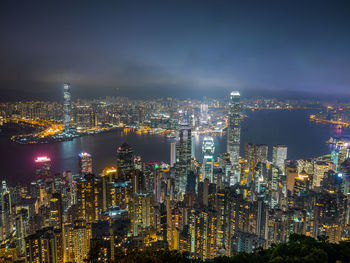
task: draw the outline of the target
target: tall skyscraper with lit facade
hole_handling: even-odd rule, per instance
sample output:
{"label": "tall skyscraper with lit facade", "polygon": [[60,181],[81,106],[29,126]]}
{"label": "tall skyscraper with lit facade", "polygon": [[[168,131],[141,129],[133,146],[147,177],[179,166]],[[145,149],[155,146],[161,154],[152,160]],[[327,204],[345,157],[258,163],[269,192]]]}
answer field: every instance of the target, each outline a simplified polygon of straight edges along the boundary
{"label": "tall skyscraper with lit facade", "polygon": [[83,152],[79,154],[79,173],[82,175],[91,174],[92,172],[92,158],[91,154],[84,152]]}
{"label": "tall skyscraper with lit facade", "polygon": [[125,180],[131,180],[132,176],[131,175],[134,169],[134,156],[132,147],[126,143],[124,143],[118,147],[117,151],[118,157],[117,162],[118,168],[119,178],[123,178]]}
{"label": "tall skyscraper with lit facade", "polygon": [[204,155],[203,159],[202,174],[202,181],[207,178],[211,184],[212,183],[213,183],[213,175],[214,155],[214,151],[215,149],[213,137],[209,136],[205,136],[203,140],[202,151]]}
{"label": "tall skyscraper with lit facade", "polygon": [[55,229],[62,229],[62,197],[60,193],[53,193],[50,199],[49,207],[50,209],[50,226],[54,228]]}
{"label": "tall skyscraper with lit facade", "polygon": [[2,183],[0,191],[1,211],[0,210],[1,215],[1,219],[0,230],[1,228],[0,238],[5,238],[10,232],[11,227],[10,226],[10,220],[12,213],[12,204],[11,193],[9,188],[6,183],[6,181],[2,181]]}
{"label": "tall skyscraper with lit facade", "polygon": [[176,173],[178,185],[178,193],[182,194],[185,193],[187,185],[187,178],[191,165],[191,152],[192,146],[191,148],[192,140],[191,129],[187,126],[182,126],[179,131],[179,136],[177,144],[176,161]]}
{"label": "tall skyscraper with lit facade", "polygon": [[51,160],[49,157],[45,156],[39,156],[41,157],[37,157],[34,161],[35,161],[35,169],[36,177],[39,179],[48,177],[51,173]]}
{"label": "tall skyscraper with lit facade", "polygon": [[227,151],[230,155],[230,158],[233,165],[239,164],[238,163],[239,159],[240,145],[240,129],[241,131],[240,122],[240,93],[236,91],[232,91],[230,95],[229,108],[228,117],[227,140]]}
{"label": "tall skyscraper with lit facade", "polygon": [[100,217],[103,205],[103,195],[102,182],[101,178],[92,174],[88,174],[78,180],[76,184],[77,211],[77,218],[80,220],[84,220],[89,223],[98,221]]}
{"label": "tall skyscraper with lit facade", "polygon": [[256,165],[260,162],[263,163],[267,163],[268,153],[268,145],[264,144],[260,144],[246,143],[244,146],[244,156],[245,158],[248,162],[249,167],[252,169],[254,169]]}
{"label": "tall skyscraper with lit facade", "polygon": [[63,118],[63,123],[66,128],[71,126],[72,120],[71,112],[72,108],[71,103],[71,99],[70,84],[66,83],[65,83],[63,87],[64,90],[63,91],[64,98],[63,109],[64,113]]}
{"label": "tall skyscraper with lit facade", "polygon": [[170,164],[172,168],[176,162],[176,142],[171,142],[170,145]]}
{"label": "tall skyscraper with lit facade", "polygon": [[272,156],[272,160],[273,164],[281,170],[284,171],[284,165],[285,161],[287,158],[287,147],[282,145],[275,145],[277,146],[273,146]]}
{"label": "tall skyscraper with lit facade", "polygon": [[208,124],[209,115],[208,112],[208,105],[206,104],[201,104],[200,107],[201,118],[200,119],[201,124]]}

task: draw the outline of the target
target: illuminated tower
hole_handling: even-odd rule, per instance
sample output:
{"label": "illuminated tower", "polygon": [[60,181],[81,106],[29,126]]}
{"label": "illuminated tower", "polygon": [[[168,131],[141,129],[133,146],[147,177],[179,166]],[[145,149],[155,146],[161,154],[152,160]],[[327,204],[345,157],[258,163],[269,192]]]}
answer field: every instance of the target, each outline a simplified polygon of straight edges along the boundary
{"label": "illuminated tower", "polygon": [[[23,212],[21,210],[16,217],[15,221],[16,233],[16,241],[17,255],[20,257],[26,256],[25,255],[26,248],[25,243],[26,230],[25,223],[25,213],[21,213]],[[25,211],[27,210],[22,209]]]}
{"label": "illuminated tower", "polygon": [[[26,242],[26,257],[25,262],[61,262],[58,256],[59,252],[59,247],[60,246],[56,245],[59,241],[57,236],[53,230],[48,228],[43,229],[38,231],[34,234],[30,235],[25,238]],[[82,253],[86,251],[81,251]]]}
{"label": "illuminated tower", "polygon": [[295,194],[299,194],[303,192],[305,192],[309,189],[310,179],[306,172],[304,171],[298,175],[299,176],[295,178],[294,187],[294,192]]}
{"label": "illuminated tower", "polygon": [[254,169],[256,165],[260,162],[262,163],[266,163],[267,162],[268,152],[268,146],[264,144],[260,144],[246,143],[244,146],[244,154],[245,158],[248,162],[248,163],[250,169]]}
{"label": "illuminated tower", "polygon": [[208,114],[208,105],[206,104],[201,104],[200,106],[201,120],[201,124],[208,124],[209,115]]}
{"label": "illuminated tower", "polygon": [[322,161],[318,161],[314,163],[314,172],[313,176],[312,185],[313,188],[318,187],[320,187],[321,183],[322,180],[325,175],[325,173],[332,169],[329,163]]}
{"label": "illuminated tower", "polygon": [[5,238],[10,232],[10,221],[11,223],[10,219],[12,212],[12,203],[10,190],[7,185],[6,181],[2,181],[1,192],[0,191],[1,205],[1,238]]}
{"label": "illuminated tower", "polygon": [[177,143],[176,162],[176,172],[178,192],[180,194],[184,194],[186,190],[187,184],[187,178],[191,165],[191,147],[192,141],[191,130],[188,126],[184,126],[180,128],[179,133],[179,138]]}
{"label": "illuminated tower", "polygon": [[79,154],[79,173],[82,175],[91,174],[92,172],[92,159],[91,154],[84,152],[83,152]]}
{"label": "illuminated tower", "polygon": [[62,229],[62,198],[60,193],[53,193],[51,198],[50,199],[50,226],[54,228],[55,229]]}
{"label": "illuminated tower", "polygon": [[228,117],[227,140],[227,151],[230,155],[230,158],[233,165],[237,165],[239,160],[240,144],[240,128],[241,130],[240,123],[240,93],[236,91],[232,92],[231,92],[230,96],[229,107]]}
{"label": "illuminated tower", "polygon": [[101,178],[102,182],[102,200],[103,204],[102,205],[103,211],[106,211],[109,205],[108,197],[109,193],[108,194],[109,189],[108,184],[112,182],[116,181],[117,177],[117,169],[114,167],[107,167],[103,170]]}
{"label": "illuminated tower", "polygon": [[119,178],[125,180],[131,180],[132,178],[132,173],[134,169],[134,159],[133,150],[131,146],[125,143],[122,144],[122,145],[118,147],[117,151],[118,157],[117,161],[118,167],[118,171],[120,174]]}
{"label": "illuminated tower", "polygon": [[73,258],[72,262],[74,262],[81,263],[86,262],[86,258],[90,250],[91,228],[90,224],[87,224],[85,220],[76,220],[75,222],[74,220],[74,225],[73,230],[71,234],[72,242]]}
{"label": "illuminated tower", "polygon": [[92,174],[89,174],[77,181],[76,191],[77,205],[78,210],[77,212],[77,216],[79,220],[84,220],[89,223],[98,221],[103,207],[103,197],[102,182],[100,178]]}
{"label": "illuminated tower", "polygon": [[71,107],[71,97],[70,88],[70,84],[66,83],[63,85],[64,91],[64,99],[63,108],[64,114],[63,119],[63,123],[66,129],[67,128],[71,126],[72,119],[71,114],[72,105]]}
{"label": "illuminated tower", "polygon": [[134,236],[138,236],[140,232],[142,229],[151,227],[154,214],[153,206],[152,205],[152,201],[153,197],[152,194],[135,194],[133,198],[133,201],[131,209],[132,218],[131,219],[132,229]]}
{"label": "illuminated tower", "polygon": [[2,213],[5,213],[12,214],[12,210],[11,197],[10,191],[6,183],[6,181],[2,181],[1,196],[1,209]]}
{"label": "illuminated tower", "polygon": [[215,149],[213,137],[209,136],[205,136],[203,140],[202,150],[204,155],[203,159],[202,176],[202,181],[206,178],[208,179],[210,183],[213,183],[213,173],[214,155],[214,151]]}
{"label": "illuminated tower", "polygon": [[275,145],[277,146],[273,146],[272,159],[273,164],[277,167],[282,171],[284,172],[284,165],[285,161],[287,158],[287,147],[285,146],[279,145]]}
{"label": "illuminated tower", "polygon": [[170,163],[171,167],[173,167],[176,161],[176,142],[171,142],[170,145]]}
{"label": "illuminated tower", "polygon": [[47,177],[50,176],[51,172],[50,170],[51,168],[51,160],[49,157],[45,156],[40,156],[35,159],[35,170],[36,176],[38,179],[42,179]]}

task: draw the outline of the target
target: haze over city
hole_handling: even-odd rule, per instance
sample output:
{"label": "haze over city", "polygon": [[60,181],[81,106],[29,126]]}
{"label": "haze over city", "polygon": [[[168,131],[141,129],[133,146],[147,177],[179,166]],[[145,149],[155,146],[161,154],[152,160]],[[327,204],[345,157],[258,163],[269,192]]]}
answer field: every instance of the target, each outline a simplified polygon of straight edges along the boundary
{"label": "haze over city", "polygon": [[334,263],[350,262],[350,1],[284,1],[168,0],[116,1],[5,1],[0,5],[0,263],[164,263],[238,263],[282,263],[303,262]]}
{"label": "haze over city", "polygon": [[350,71],[350,36],[348,32],[350,25],[350,3],[346,1],[153,1],[106,1],[99,3],[92,1],[2,1],[0,13],[0,100],[34,99],[53,100],[60,95],[60,86],[64,81],[74,84],[73,96],[85,98],[103,97],[107,95],[141,97],[177,96],[182,97],[223,96],[232,90],[240,90],[243,97],[256,96],[303,98],[349,95]]}

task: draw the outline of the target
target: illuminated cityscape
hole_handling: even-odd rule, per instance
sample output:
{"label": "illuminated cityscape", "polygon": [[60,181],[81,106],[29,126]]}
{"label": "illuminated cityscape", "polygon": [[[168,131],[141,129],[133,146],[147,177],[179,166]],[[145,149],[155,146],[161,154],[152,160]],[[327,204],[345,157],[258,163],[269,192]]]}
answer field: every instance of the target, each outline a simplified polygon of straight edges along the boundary
{"label": "illuminated cityscape", "polygon": [[117,1],[103,4],[86,2],[76,3],[4,3],[0,28],[4,37],[0,51],[0,262],[33,263],[132,263],[277,262],[350,262],[350,142],[349,51],[350,5],[339,0],[332,3],[259,2],[248,4],[236,1],[151,1]]}
{"label": "illuminated cityscape", "polygon": [[[132,132],[140,136],[150,136],[143,133],[136,133],[140,129],[148,129],[168,138],[170,145],[170,163],[158,162],[144,162],[126,142],[115,148],[115,164],[97,172],[93,165],[93,153],[82,152],[77,155],[78,174],[67,170],[60,175],[52,172],[52,160],[55,156],[37,156],[34,160],[33,180],[29,186],[8,186],[4,180],[1,192],[1,213],[2,239],[6,246],[0,251],[3,259],[31,262],[84,262],[93,248],[98,247],[99,262],[115,261],[119,255],[135,249],[142,251],[149,249],[168,249],[188,253],[189,258],[212,259],[218,256],[232,256],[240,252],[253,252],[256,247],[266,248],[275,243],[286,242],[293,232],[313,237],[327,236],[332,243],[348,239],[348,214],[347,197],[349,193],[349,162],[350,144],[343,140],[332,140],[332,151],[327,155],[311,159],[288,160],[286,145],[273,145],[270,156],[267,144],[244,143],[242,157],[239,151],[240,145],[241,123],[244,113],[241,109],[250,110],[240,99],[238,92],[232,92],[226,108],[224,101],[208,105],[201,102],[187,102],[180,111],[182,103],[173,101],[172,106],[177,105],[174,109],[160,105],[159,111],[147,111],[147,101],[141,102],[142,118],[140,112],[121,122],[121,116],[109,121],[126,134]],[[216,153],[214,136],[223,136],[227,128],[228,152]],[[68,132],[79,124],[73,116],[73,122],[67,122],[66,110],[62,111],[62,124]],[[201,148],[203,159],[197,160],[194,146],[197,136],[203,136]],[[219,132],[206,132],[217,122],[228,123],[227,127]],[[190,106],[199,110],[193,114],[186,114]],[[98,124],[101,119],[109,116],[96,114]],[[71,111],[74,117],[75,108],[82,109],[75,103]],[[160,114],[165,117],[156,122],[154,117]],[[38,122],[46,121],[46,115],[44,119],[37,118]],[[221,114],[223,108],[228,114]]]}

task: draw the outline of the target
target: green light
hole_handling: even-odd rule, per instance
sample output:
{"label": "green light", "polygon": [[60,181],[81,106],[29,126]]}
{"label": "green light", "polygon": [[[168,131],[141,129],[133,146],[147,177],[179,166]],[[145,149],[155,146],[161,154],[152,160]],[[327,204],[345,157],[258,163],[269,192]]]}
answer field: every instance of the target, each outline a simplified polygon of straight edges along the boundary
{"label": "green light", "polygon": [[160,168],[159,167],[158,163],[157,165],[156,163],[154,167],[156,168],[154,169],[156,169]]}

